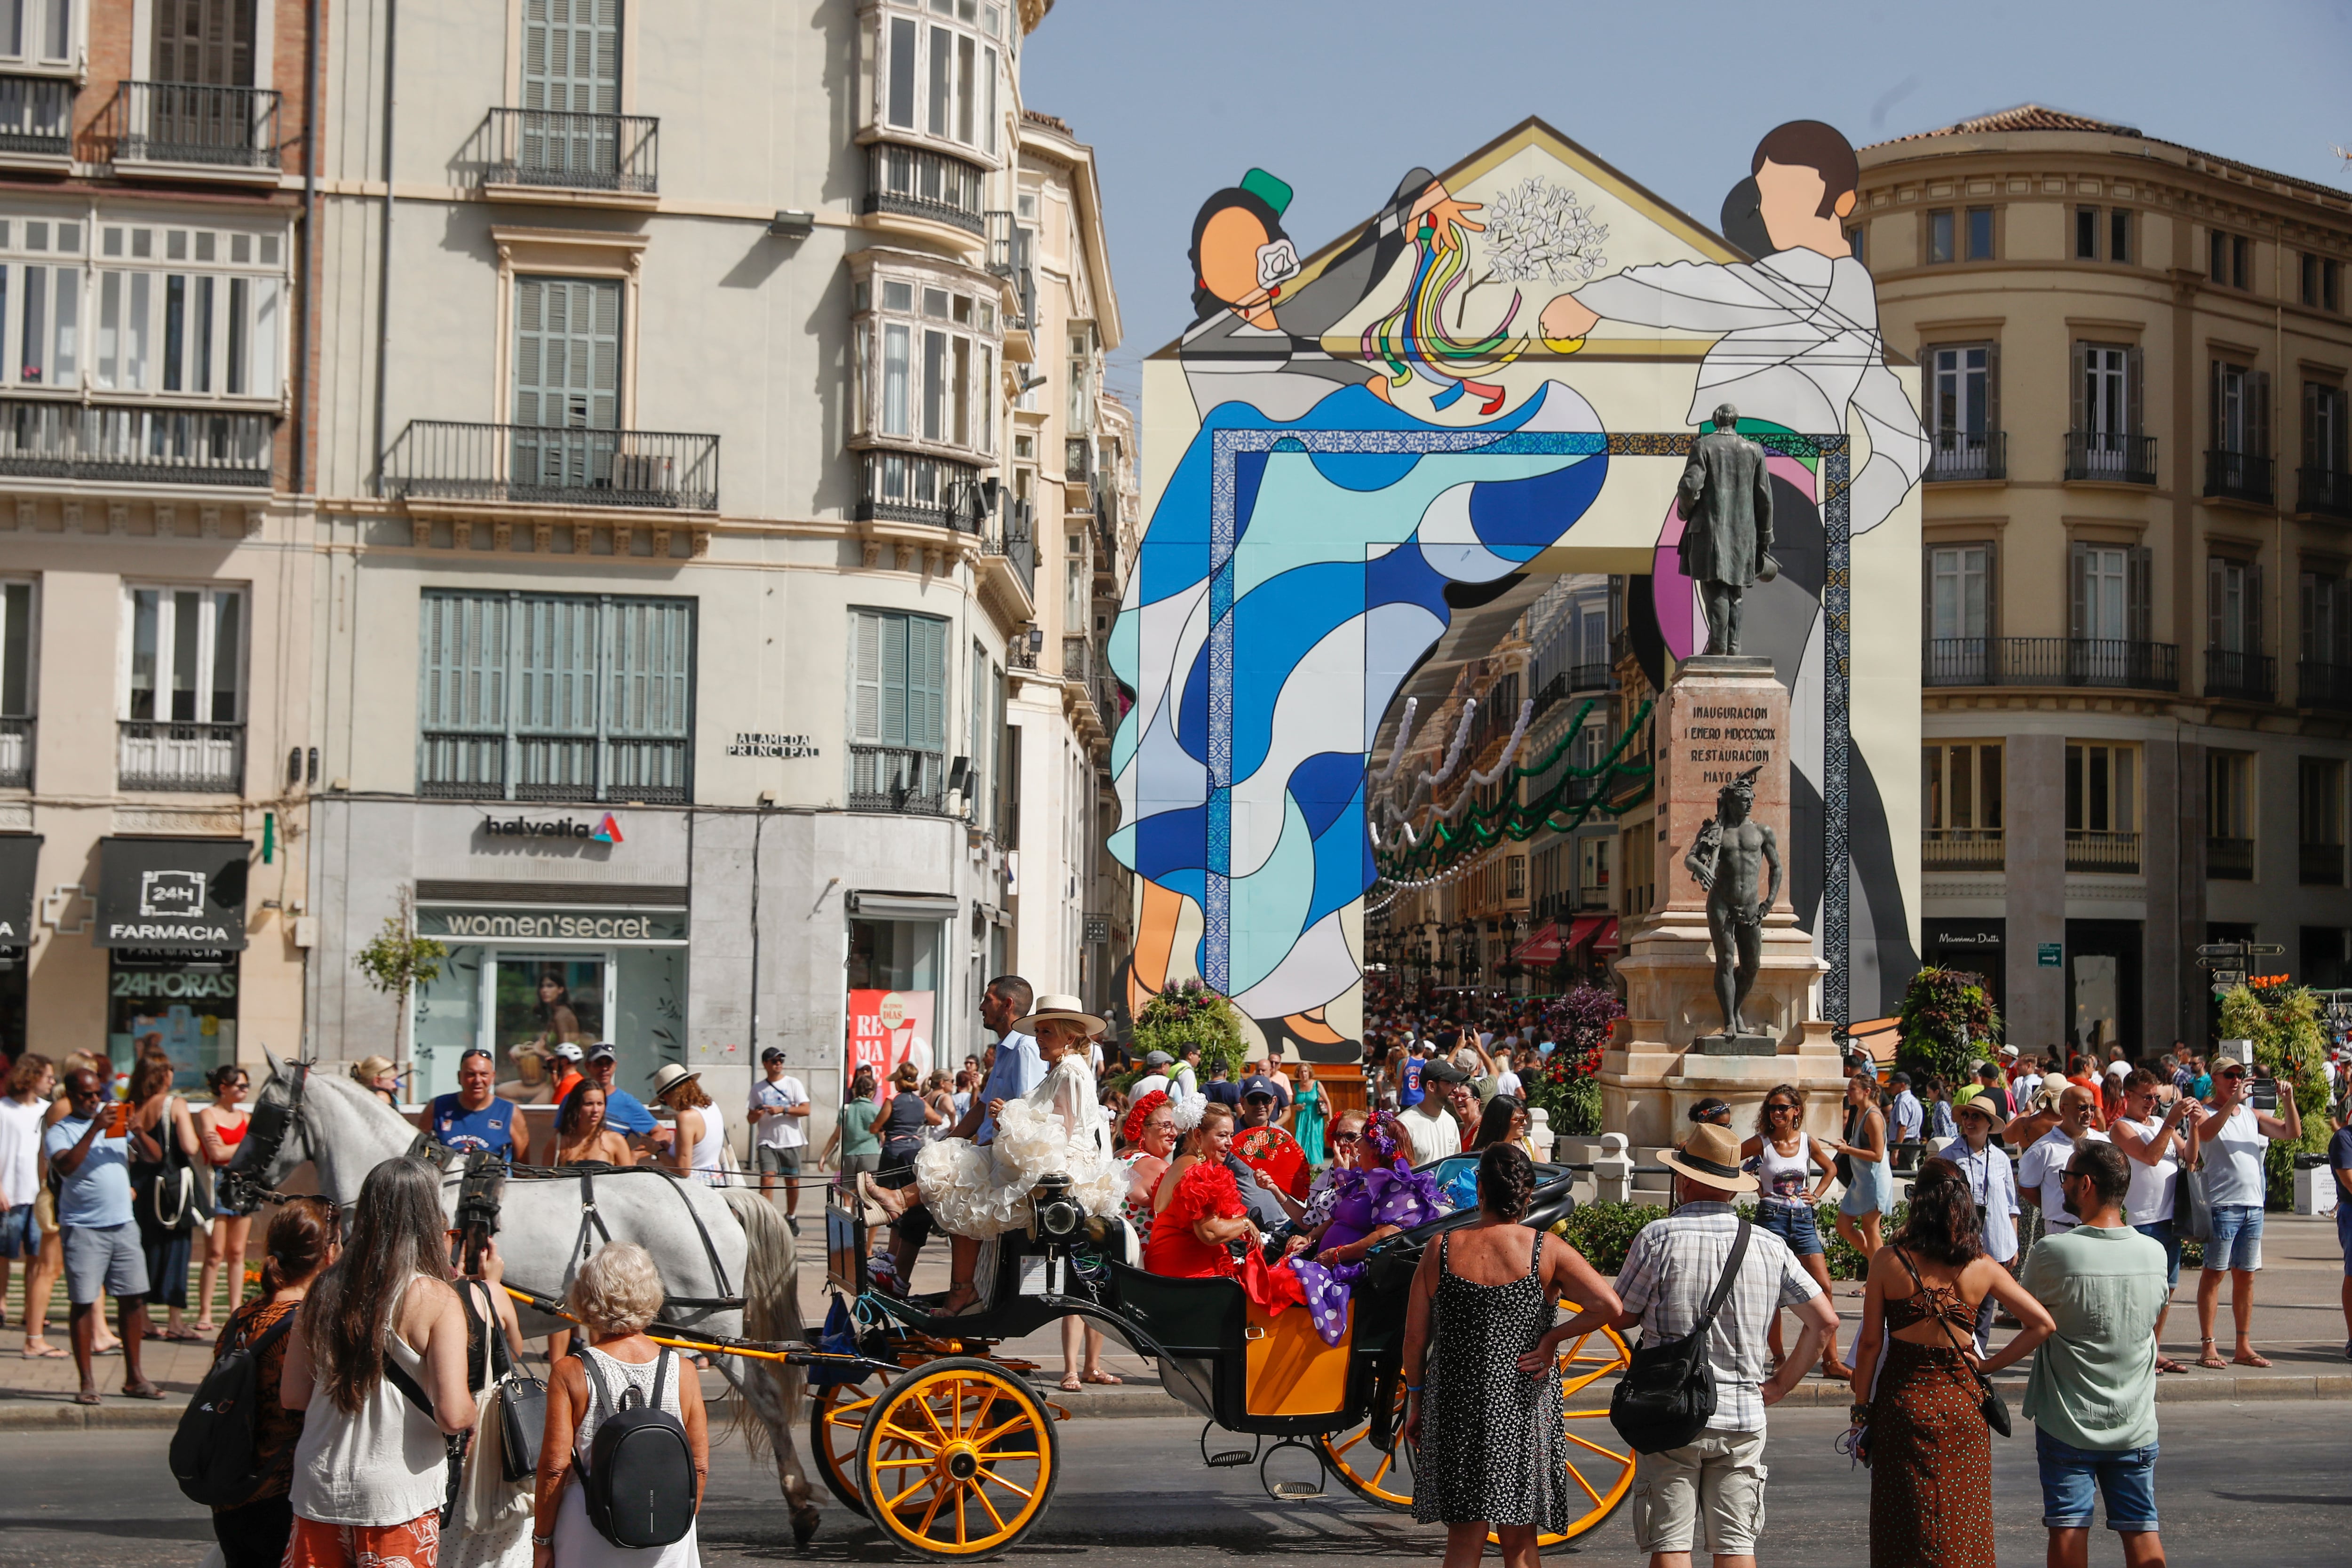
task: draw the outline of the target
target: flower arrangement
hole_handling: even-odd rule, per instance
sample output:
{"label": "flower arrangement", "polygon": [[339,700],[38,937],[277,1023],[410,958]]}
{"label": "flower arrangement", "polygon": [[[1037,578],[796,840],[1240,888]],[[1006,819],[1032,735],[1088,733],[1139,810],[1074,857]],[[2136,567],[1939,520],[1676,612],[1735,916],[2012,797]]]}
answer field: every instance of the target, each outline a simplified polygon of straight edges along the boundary
{"label": "flower arrangement", "polygon": [[1554,1041],[1554,1050],[1533,1073],[1522,1073],[1522,1086],[1529,1105],[1545,1109],[1556,1133],[1572,1136],[1593,1136],[1601,1131],[1601,1092],[1596,1077],[1614,1020],[1625,1014],[1622,1001],[1607,987],[1584,983],[1573,987],[1544,1010],[1543,1031]]}
{"label": "flower arrangement", "polygon": [[1909,984],[1898,1017],[1901,1059],[1906,1067],[1933,1073],[1949,1085],[1966,1081],[1976,1058],[1990,1056],[2000,1038],[2004,1025],[1983,975],[1930,965],[1917,971]]}
{"label": "flower arrangement", "polygon": [[1187,980],[1153,996],[1137,1014],[1130,1049],[1139,1058],[1153,1051],[1163,1051],[1179,1059],[1186,1047],[1197,1046],[1201,1052],[1203,1079],[1221,1063],[1230,1076],[1239,1073],[1247,1047],[1237,1013],[1226,997],[1196,980]]}

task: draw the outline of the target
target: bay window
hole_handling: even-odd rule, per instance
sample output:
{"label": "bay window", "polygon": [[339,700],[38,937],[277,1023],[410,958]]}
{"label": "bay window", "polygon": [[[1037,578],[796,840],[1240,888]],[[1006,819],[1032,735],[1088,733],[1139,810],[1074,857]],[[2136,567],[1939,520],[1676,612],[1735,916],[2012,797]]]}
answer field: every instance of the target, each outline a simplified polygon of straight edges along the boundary
{"label": "bay window", "polygon": [[875,444],[902,440],[950,449],[974,459],[993,456],[999,322],[995,302],[977,280],[956,276],[891,277],[877,266],[873,276],[854,285],[857,363],[851,425],[853,438]]}
{"label": "bay window", "polygon": [[1019,26],[1005,5],[992,0],[885,0],[871,43],[877,55],[874,78],[878,126],[971,148],[992,158],[999,153],[1001,54],[1012,47]]}

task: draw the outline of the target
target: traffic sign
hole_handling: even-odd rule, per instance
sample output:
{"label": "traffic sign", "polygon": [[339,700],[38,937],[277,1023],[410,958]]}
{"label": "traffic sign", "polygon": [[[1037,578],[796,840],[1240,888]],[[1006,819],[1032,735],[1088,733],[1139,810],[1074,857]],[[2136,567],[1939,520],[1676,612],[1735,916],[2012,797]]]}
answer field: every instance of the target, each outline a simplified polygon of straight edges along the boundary
{"label": "traffic sign", "polygon": [[2228,970],[2215,969],[2210,975],[2210,983],[2217,991],[2244,985],[2248,977],[2244,970]]}
{"label": "traffic sign", "polygon": [[2041,967],[2063,967],[2063,944],[2056,942],[2037,943],[2037,965]]}

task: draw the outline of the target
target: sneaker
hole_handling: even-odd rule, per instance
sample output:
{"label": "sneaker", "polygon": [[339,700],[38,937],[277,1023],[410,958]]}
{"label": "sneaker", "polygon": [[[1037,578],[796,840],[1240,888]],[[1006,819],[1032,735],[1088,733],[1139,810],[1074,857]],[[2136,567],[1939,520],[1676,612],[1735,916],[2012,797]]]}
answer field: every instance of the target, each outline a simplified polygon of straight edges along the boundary
{"label": "sneaker", "polygon": [[788,1227],[793,1235],[797,1237],[802,1234],[796,1216],[787,1215],[786,1220]]}

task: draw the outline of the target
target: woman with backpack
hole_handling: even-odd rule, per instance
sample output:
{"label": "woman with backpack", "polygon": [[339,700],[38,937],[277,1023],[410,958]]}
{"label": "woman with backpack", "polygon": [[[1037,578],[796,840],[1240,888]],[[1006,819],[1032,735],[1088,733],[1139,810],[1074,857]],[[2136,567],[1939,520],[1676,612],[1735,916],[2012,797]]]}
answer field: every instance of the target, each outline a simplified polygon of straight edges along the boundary
{"label": "woman with backpack", "polygon": [[130,1087],[131,1140],[128,1170],[133,1192],[134,1211],[151,1286],[147,1300],[151,1325],[157,1305],[167,1309],[167,1325],[148,1330],[148,1338],[195,1343],[203,1337],[184,1325],[193,1236],[199,1204],[194,1164],[204,1153],[186,1100],[171,1093],[175,1069],[168,1056],[142,1055],[131,1073]]}
{"label": "woman with backpack", "polygon": [[[698,1548],[694,1521],[709,1474],[708,1420],[698,1381],[683,1357],[644,1336],[665,1300],[662,1282],[647,1252],[633,1243],[614,1243],[599,1250],[576,1274],[567,1295],[567,1311],[583,1325],[581,1343],[554,1364],[548,1381],[546,1422],[541,1446],[532,1542],[537,1568],[699,1568]],[[617,1473],[625,1466],[631,1473],[630,1492],[654,1496],[658,1514],[647,1541],[644,1517],[620,1518],[613,1504]]]}
{"label": "woman with backpack", "polygon": [[257,1484],[245,1500],[213,1508],[213,1529],[227,1568],[280,1568],[292,1526],[290,1490],[295,1449],[303,1429],[303,1412],[287,1408],[282,1398],[282,1376],[292,1332],[278,1326],[304,1300],[320,1272],[336,1260],[338,1227],[334,1205],[325,1198],[307,1195],[287,1199],[268,1229],[259,1294],[231,1314],[215,1344],[215,1363],[235,1349],[254,1347],[257,1357],[252,1471]]}
{"label": "woman with backpack", "polygon": [[385,1161],[370,1172],[352,1209],[349,1235],[339,1261],[318,1278],[286,1359],[281,1396],[288,1408],[306,1411],[289,1494],[295,1522],[284,1568],[352,1568],[404,1558],[413,1568],[435,1568],[442,1515],[450,1490],[450,1459],[444,1439],[470,1431],[477,1411],[467,1383],[468,1325],[448,1274],[438,1170],[405,1156]]}

